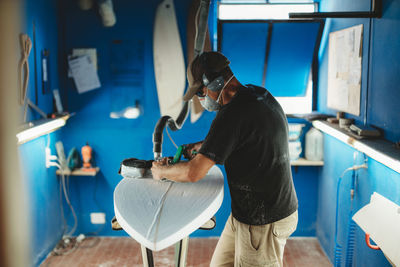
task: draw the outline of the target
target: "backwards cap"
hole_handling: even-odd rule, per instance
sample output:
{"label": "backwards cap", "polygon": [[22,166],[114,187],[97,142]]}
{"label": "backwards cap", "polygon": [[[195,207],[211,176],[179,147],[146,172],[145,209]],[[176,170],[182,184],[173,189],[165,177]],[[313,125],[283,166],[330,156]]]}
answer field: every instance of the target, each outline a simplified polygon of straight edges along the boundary
{"label": "backwards cap", "polygon": [[184,102],[190,100],[195,94],[203,85],[202,77],[204,73],[207,78],[211,79],[216,78],[210,76],[215,76],[227,67],[229,66],[230,62],[224,55],[218,52],[210,51],[212,52],[204,52],[195,58],[189,65],[187,69],[187,76],[189,87],[183,98]]}

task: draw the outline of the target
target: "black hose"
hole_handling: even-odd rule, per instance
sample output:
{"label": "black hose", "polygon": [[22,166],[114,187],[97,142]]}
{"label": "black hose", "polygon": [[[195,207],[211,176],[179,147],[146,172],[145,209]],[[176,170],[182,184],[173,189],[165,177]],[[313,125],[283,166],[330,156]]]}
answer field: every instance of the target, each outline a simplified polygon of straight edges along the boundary
{"label": "black hose", "polygon": [[[155,127],[153,135],[153,145],[154,159],[156,160],[162,157],[162,153],[163,131],[167,125],[172,131],[176,131],[180,129],[188,116],[190,105],[189,101],[184,103],[184,104],[176,120],[167,115],[164,116],[159,119]],[[196,16],[196,34],[194,48],[194,58],[198,55],[202,53],[207,30],[208,19],[209,7],[211,0],[201,0],[199,6]],[[199,23],[197,25],[197,19],[199,19]]]}
{"label": "black hose", "polygon": [[[196,58],[195,57],[203,52],[204,44],[206,37],[208,21],[208,18],[209,8],[211,0],[201,0],[199,6],[196,16],[196,25],[197,25],[196,32],[194,47],[194,54],[193,58]],[[197,24],[197,19],[199,19],[199,23]]]}
{"label": "black hose", "polygon": [[157,159],[156,160],[162,156],[162,152],[163,132],[164,130],[167,125],[172,131],[176,131],[180,129],[188,116],[189,112],[190,102],[188,101],[186,102],[185,102],[183,107],[181,111],[176,120],[176,122],[174,119],[167,115],[160,118],[157,123],[154,130],[153,137],[153,145],[154,159]]}

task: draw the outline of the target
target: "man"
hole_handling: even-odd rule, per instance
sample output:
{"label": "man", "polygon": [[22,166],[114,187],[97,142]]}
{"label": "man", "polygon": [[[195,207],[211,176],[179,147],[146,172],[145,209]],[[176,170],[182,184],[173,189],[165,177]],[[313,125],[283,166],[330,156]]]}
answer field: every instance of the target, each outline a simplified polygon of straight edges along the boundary
{"label": "man", "polygon": [[[251,85],[243,86],[234,76],[230,68],[228,59],[219,52],[205,52],[194,59],[187,69],[189,88],[183,99],[188,101],[196,94],[205,109],[218,112],[204,141],[190,145],[186,155],[191,160],[169,166],[165,159],[159,162],[154,162],[152,169],[154,179],[165,178],[180,182],[195,182],[203,178],[214,164],[224,164],[226,171],[232,202],[232,212],[222,233],[211,261],[211,266],[283,266],[283,253],[287,238],[293,233],[297,225],[297,199],[292,179],[288,148],[288,130],[286,117],[281,107],[272,95],[263,88]],[[192,157],[193,149],[199,152]]]}

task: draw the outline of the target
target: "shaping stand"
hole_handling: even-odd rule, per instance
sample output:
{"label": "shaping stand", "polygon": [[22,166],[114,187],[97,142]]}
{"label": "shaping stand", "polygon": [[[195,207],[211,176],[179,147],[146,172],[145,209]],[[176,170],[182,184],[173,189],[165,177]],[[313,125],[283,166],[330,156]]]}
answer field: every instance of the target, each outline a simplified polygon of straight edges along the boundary
{"label": "shaping stand", "polygon": [[[185,267],[186,265],[189,237],[185,237],[177,243],[175,245],[175,267]],[[153,255],[151,250],[142,245],[141,246],[143,265],[145,267],[153,267],[154,265]],[[215,216],[212,218],[199,229],[206,230],[210,230],[214,229],[216,225],[216,221]]]}
{"label": "shaping stand", "polygon": [[[189,237],[185,237],[185,238],[181,240],[177,243],[175,245],[175,267],[185,267],[186,265],[187,254]],[[144,267],[154,267],[154,262],[153,257],[152,250],[149,249],[141,245],[143,264]]]}

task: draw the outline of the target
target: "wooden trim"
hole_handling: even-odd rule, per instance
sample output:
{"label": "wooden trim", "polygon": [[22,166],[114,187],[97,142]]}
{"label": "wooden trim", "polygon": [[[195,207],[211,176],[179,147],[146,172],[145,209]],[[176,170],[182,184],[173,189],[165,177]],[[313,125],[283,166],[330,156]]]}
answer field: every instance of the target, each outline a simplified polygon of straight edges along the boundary
{"label": "wooden trim", "polygon": [[322,166],[324,165],[324,161],[311,161],[304,158],[299,158],[299,159],[292,161],[291,162],[291,166]]}
{"label": "wooden trim", "polygon": [[[99,167],[93,167],[94,170],[88,171],[83,170],[82,168],[71,171],[64,171],[64,175],[67,176],[96,176],[100,169]],[[58,175],[62,175],[62,172],[59,170],[57,170],[56,173]]]}

